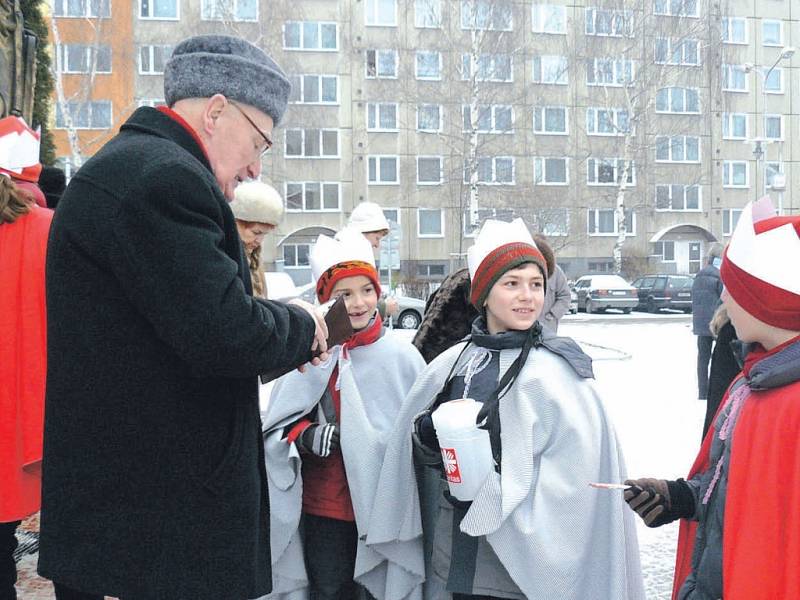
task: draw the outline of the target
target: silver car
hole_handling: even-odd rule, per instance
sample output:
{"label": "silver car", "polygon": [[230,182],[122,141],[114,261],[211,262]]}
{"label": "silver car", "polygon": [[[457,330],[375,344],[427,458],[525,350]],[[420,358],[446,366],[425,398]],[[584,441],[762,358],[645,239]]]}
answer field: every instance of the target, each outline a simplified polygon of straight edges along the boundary
{"label": "silver car", "polygon": [[621,309],[625,314],[629,314],[638,303],[637,289],[629,284],[619,275],[588,275],[580,278],[576,281],[574,289],[578,297],[578,310],[582,309],[589,313],[604,311],[609,308]]}

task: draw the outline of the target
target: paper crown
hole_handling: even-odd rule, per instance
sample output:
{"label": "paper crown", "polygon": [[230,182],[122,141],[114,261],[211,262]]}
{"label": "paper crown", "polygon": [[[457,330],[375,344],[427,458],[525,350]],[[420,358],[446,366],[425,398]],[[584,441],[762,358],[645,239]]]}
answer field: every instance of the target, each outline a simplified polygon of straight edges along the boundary
{"label": "paper crown", "polygon": [[371,244],[362,234],[346,227],[338,234],[336,239],[323,235],[319,236],[310,253],[310,264],[314,278],[318,280],[324,272],[337,264],[356,261],[366,263],[375,268],[375,261]]}
{"label": "paper crown", "polygon": [[521,218],[517,218],[510,222],[488,219],[483,224],[473,246],[468,249],[468,266],[471,279],[474,279],[478,267],[489,254],[502,246],[513,243],[522,243],[538,249],[527,227]]}
{"label": "paper crown", "polygon": [[7,173],[13,178],[36,183],[42,168],[39,162],[40,142],[40,134],[29,127],[21,117],[11,116],[0,119],[0,171]]}

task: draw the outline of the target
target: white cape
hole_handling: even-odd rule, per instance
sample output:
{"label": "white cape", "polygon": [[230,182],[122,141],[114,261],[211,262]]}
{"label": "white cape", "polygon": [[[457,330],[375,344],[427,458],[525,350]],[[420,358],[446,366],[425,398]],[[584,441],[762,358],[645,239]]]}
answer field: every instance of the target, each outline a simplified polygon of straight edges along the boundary
{"label": "white cape", "polygon": [[308,580],[304,562],[301,538],[298,530],[302,506],[301,457],[295,445],[285,442],[284,428],[312,410],[322,397],[334,368],[338,363],[341,399],[340,442],[359,535],[354,579],[365,587],[379,600],[400,600],[420,597],[416,583],[423,570],[418,556],[400,542],[374,547],[367,542],[376,489],[387,443],[404,398],[426,363],[410,343],[385,335],[374,343],[349,350],[349,357],[344,357],[340,346],[334,348],[332,358],[324,365],[308,368],[307,373],[291,372],[276,382],[263,421],[270,504],[270,529],[272,560],[273,591],[267,598],[308,599]]}

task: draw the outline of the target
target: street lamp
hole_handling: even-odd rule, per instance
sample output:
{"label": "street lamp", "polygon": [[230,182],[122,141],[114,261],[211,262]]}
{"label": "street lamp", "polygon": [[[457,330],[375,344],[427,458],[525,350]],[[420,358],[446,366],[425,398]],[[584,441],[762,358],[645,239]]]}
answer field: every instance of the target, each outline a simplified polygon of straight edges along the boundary
{"label": "street lamp", "polygon": [[[744,68],[745,74],[754,71],[759,73],[762,77],[761,82],[761,90],[763,98],[761,117],[762,127],[764,130],[764,137],[757,137],[749,141],[754,144],[753,155],[756,160],[756,174],[755,178],[756,192],[756,199],[760,195],[759,178],[766,150],[765,145],[771,141],[766,138],[767,92],[767,82],[771,74],[781,61],[791,59],[796,52],[796,47],[788,46],[782,51],[770,68],[766,70],[752,63],[745,63]],[[782,198],[783,194],[781,190],[779,193],[779,200],[778,213],[782,214]],[[779,154],[779,161],[782,165],[782,150]],[[758,110],[756,105],[756,115],[758,115]]]}

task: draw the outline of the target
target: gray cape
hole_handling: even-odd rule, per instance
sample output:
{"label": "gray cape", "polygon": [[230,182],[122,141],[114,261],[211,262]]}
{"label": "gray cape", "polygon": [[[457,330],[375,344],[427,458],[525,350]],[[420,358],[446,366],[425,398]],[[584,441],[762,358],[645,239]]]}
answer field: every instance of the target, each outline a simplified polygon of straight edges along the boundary
{"label": "gray cape", "polygon": [[301,457],[295,445],[286,443],[283,428],[310,412],[322,397],[335,366],[339,364],[339,382],[341,398],[340,442],[359,535],[354,579],[379,600],[400,600],[419,596],[416,581],[423,572],[409,573],[419,562],[416,554],[399,541],[375,547],[366,542],[378,479],[387,442],[404,399],[425,364],[419,353],[410,343],[385,335],[372,344],[351,349],[347,357],[340,347],[333,348],[331,360],[316,368],[309,367],[306,373],[292,372],[277,380],[264,416],[265,450],[269,485],[273,591],[267,598],[308,599],[308,579],[304,563],[301,538],[298,530],[302,506]]}
{"label": "gray cape", "polygon": [[[626,508],[621,492],[588,488],[588,482],[621,482],[627,477],[616,435],[592,382],[578,376],[565,360],[545,348],[534,348],[511,390],[500,403],[502,451],[501,474],[491,473],[459,526],[464,533],[474,536],[484,536],[520,590],[531,600],[644,599],[644,593],[633,513]],[[399,541],[414,545],[419,556],[413,572],[424,568],[422,522],[412,455],[411,426],[414,415],[428,407],[442,387],[454,361],[465,346],[462,342],[438,357],[427,367],[409,394],[391,438],[384,460],[367,539],[368,546],[378,547]],[[429,570],[430,581],[425,586],[425,598],[444,598],[442,582],[437,582]],[[509,368],[520,349],[501,350],[499,378]],[[466,363],[472,353],[467,349],[461,362]]]}

